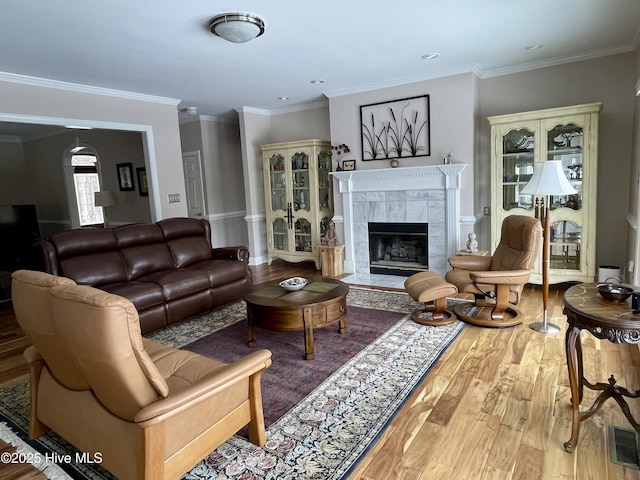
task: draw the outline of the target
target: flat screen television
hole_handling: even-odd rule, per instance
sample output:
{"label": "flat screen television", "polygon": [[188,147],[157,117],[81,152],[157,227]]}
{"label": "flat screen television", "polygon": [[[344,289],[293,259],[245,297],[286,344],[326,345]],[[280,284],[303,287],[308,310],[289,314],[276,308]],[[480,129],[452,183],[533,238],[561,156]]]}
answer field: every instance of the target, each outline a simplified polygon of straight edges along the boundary
{"label": "flat screen television", "polygon": [[35,205],[0,205],[0,270],[11,272],[20,269],[39,269],[41,261],[35,246],[40,238],[40,232]]}

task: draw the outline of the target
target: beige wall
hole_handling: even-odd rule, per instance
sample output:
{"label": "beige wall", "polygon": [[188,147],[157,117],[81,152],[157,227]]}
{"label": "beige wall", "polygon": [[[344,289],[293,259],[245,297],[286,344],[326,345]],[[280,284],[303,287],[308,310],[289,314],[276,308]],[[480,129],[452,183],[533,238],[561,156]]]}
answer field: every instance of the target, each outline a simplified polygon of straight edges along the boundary
{"label": "beige wall", "polygon": [[[596,102],[604,102],[603,110],[600,116],[598,176],[596,263],[603,264],[625,266],[627,261],[626,248],[621,248],[625,242],[627,227],[626,217],[630,194],[628,177],[632,169],[631,154],[634,102],[633,89],[636,68],[634,53],[627,53],[491,78],[483,79],[481,83],[481,154],[477,161],[477,173],[489,183],[490,161],[490,126],[485,117],[494,115]],[[490,204],[490,190],[482,188],[479,192],[483,204]]]}
{"label": "beige wall", "polygon": [[[71,89],[65,85],[60,88],[43,87],[38,84],[23,84],[0,80],[0,121],[24,121],[28,123],[73,124],[91,125],[102,128],[143,132],[143,147],[145,151],[147,172],[150,182],[151,215],[154,220],[167,217],[182,216],[186,214],[185,192],[181,162],[180,144],[176,100],[129,94],[116,96],[109,92],[96,89]],[[180,193],[182,202],[168,204],[168,193]]]}
{"label": "beige wall", "polygon": [[[478,94],[477,77],[470,73],[360,93],[333,97],[330,100],[331,141],[334,146],[343,143],[349,145],[350,151],[343,159],[356,159],[356,170],[390,168],[389,161],[385,160],[362,161],[360,106],[428,94],[430,98],[430,126],[431,152],[430,156],[400,159],[400,167],[441,164],[448,151],[452,151],[452,162],[468,164],[462,172],[461,208],[461,239],[465,245],[467,233],[475,229],[482,210],[476,203],[474,192],[475,176],[476,137]],[[339,224],[342,214],[342,200],[334,180],[335,211]],[[341,230],[338,237],[344,238]],[[338,229],[342,230],[342,225],[338,224]]]}
{"label": "beige wall", "polygon": [[244,192],[247,209],[246,219],[251,256],[250,263],[255,265],[265,263],[267,254],[263,174],[261,151],[260,146],[264,144],[317,138],[322,139],[328,139],[329,112],[326,104],[321,103],[302,110],[291,109],[271,112],[245,108],[239,110],[240,131],[244,182]]}
{"label": "beige wall", "polygon": [[28,166],[24,157],[23,143],[17,141],[0,141],[0,205],[26,204],[30,204],[34,203],[34,191],[29,188],[29,183]]}

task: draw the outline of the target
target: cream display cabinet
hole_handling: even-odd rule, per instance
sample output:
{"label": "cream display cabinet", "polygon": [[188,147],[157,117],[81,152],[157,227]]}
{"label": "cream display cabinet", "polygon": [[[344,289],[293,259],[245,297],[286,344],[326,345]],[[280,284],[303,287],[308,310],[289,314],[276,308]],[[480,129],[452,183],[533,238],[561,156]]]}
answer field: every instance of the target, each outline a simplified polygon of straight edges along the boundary
{"label": "cream display cabinet", "polygon": [[[502,222],[505,217],[513,214],[543,217],[545,208],[544,198],[520,193],[532,176],[535,163],[551,160],[561,160],[565,175],[578,194],[565,196],[554,196],[550,197],[551,255],[549,282],[556,283],[570,281],[593,282],[596,274],[595,258],[598,132],[598,117],[602,107],[601,102],[567,107],[489,117],[491,128],[491,252],[499,241]],[[530,282],[542,284],[541,261],[538,257]]]}
{"label": "cream display cabinet", "polygon": [[276,257],[291,262],[314,260],[317,269],[321,269],[320,250],[321,238],[325,233],[333,214],[333,199],[331,171],[331,146],[328,141],[313,140],[262,145],[262,152],[264,175],[266,217],[268,244],[268,264]]}

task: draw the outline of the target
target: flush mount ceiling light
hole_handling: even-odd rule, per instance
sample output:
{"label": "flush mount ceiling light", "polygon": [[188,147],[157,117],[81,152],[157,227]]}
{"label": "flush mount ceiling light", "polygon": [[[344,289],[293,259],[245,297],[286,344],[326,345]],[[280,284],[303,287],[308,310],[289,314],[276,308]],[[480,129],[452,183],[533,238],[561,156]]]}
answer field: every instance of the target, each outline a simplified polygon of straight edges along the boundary
{"label": "flush mount ceiling light", "polygon": [[250,14],[242,13],[225,13],[212,18],[210,24],[210,29],[213,34],[233,43],[242,43],[247,42],[263,34],[265,30],[264,21],[258,17]]}

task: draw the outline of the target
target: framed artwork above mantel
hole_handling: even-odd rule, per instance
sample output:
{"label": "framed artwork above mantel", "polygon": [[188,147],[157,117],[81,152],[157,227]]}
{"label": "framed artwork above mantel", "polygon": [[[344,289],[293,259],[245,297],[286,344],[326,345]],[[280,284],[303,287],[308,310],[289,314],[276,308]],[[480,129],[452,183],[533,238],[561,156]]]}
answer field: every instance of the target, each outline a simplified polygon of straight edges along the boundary
{"label": "framed artwork above mantel", "polygon": [[363,161],[382,160],[430,156],[430,99],[429,94],[397,100],[360,106],[362,154]]}

